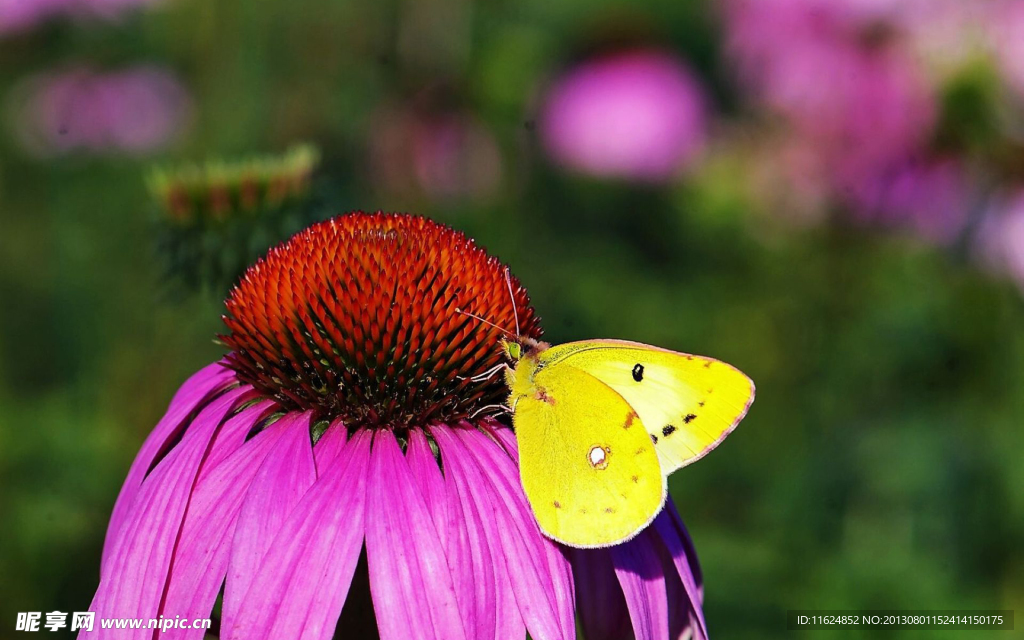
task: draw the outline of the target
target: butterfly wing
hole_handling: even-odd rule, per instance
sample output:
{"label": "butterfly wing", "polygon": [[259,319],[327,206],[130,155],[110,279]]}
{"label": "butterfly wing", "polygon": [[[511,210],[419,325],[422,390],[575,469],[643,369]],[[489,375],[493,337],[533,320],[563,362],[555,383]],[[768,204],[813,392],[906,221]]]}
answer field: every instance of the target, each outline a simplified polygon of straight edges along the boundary
{"label": "butterfly wing", "polygon": [[520,473],[523,486],[538,523],[545,534],[561,543],[580,548],[602,547],[628,540],[650,523],[664,505],[666,486],[652,442],[636,414],[625,400],[611,388],[592,376],[574,367],[559,365],[537,372],[533,379],[533,387],[516,401],[514,422],[520,455]]}
{"label": "butterfly wing", "polygon": [[731,365],[709,358],[675,352],[634,342],[611,340],[596,340],[561,344],[541,353],[540,368],[569,366],[586,372],[614,390],[634,409],[654,441],[662,471],[667,474],[704,456],[727,436],[746,414],[754,398],[755,388],[751,380]]}

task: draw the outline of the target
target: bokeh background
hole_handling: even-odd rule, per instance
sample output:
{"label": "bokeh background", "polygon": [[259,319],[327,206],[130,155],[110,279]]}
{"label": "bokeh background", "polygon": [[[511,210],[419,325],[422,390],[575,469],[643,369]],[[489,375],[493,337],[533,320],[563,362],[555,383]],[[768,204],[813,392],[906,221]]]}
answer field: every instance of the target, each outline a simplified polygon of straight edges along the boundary
{"label": "bokeh background", "polygon": [[[311,221],[354,208],[422,213],[464,230],[511,265],[530,291],[551,341],[616,336],[717,357],[739,366],[758,383],[758,399],[745,423],[712,456],[671,476],[672,495],[692,532],[705,569],[707,618],[713,637],[785,638],[785,610],[804,608],[1024,608],[1024,3],[1019,0],[489,0],[260,0],[0,0],[0,637],[13,636],[16,611],[86,610],[96,584],[102,536],[117,490],[139,445],[185,376],[219,356],[221,300],[240,269],[263,250]],[[903,637],[879,631],[842,637]]]}

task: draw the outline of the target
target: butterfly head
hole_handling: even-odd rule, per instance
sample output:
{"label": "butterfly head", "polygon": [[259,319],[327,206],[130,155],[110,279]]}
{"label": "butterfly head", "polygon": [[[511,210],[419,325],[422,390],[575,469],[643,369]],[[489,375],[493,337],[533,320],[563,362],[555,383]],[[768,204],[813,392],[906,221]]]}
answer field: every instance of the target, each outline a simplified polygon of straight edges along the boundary
{"label": "butterfly head", "polygon": [[503,353],[507,359],[513,363],[516,363],[549,346],[545,343],[526,336],[517,336],[511,339],[502,339],[501,344]]}
{"label": "butterfly head", "polygon": [[507,359],[513,362],[518,362],[522,357],[524,350],[523,345],[516,341],[503,339],[501,343],[504,354]]}

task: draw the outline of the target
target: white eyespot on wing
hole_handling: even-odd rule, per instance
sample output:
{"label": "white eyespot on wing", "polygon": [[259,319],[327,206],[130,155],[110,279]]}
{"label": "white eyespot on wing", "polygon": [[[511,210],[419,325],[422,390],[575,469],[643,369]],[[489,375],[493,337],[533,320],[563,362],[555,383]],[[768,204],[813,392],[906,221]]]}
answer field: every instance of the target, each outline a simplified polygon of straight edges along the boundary
{"label": "white eyespot on wing", "polygon": [[600,470],[607,468],[608,464],[607,455],[609,451],[607,448],[600,445],[593,445],[588,453],[588,463],[594,468]]}

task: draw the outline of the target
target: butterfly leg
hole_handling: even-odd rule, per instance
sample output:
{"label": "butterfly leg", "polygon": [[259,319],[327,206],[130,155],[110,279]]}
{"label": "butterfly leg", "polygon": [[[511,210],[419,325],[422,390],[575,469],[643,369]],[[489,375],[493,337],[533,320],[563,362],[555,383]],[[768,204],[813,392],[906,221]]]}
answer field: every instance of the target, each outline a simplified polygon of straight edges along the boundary
{"label": "butterfly leg", "polygon": [[480,382],[488,380],[496,373],[505,369],[509,368],[508,363],[499,363],[499,364],[484,372],[475,376],[471,377],[456,376],[457,379],[462,380],[467,380],[471,382]]}
{"label": "butterfly leg", "polygon": [[472,414],[469,419],[473,419],[487,412],[496,410],[497,414],[504,413],[511,413],[512,411],[508,406],[501,404],[491,404],[480,408]]}

